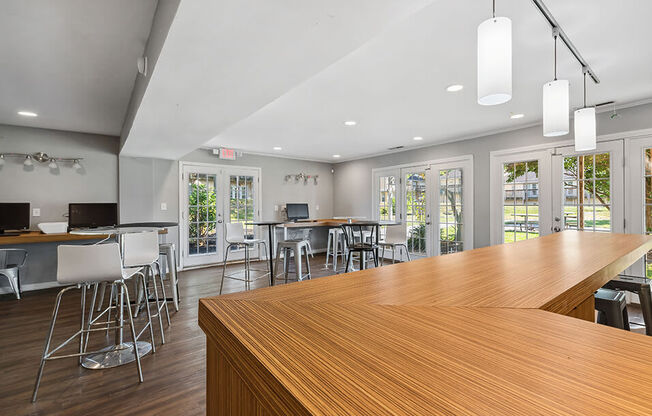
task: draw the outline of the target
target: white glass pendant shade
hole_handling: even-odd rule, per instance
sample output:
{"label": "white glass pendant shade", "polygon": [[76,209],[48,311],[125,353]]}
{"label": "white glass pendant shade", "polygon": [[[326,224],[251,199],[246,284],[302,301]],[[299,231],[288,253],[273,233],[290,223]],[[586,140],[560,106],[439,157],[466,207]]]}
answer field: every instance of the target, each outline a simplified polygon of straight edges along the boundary
{"label": "white glass pendant shade", "polygon": [[574,116],[574,125],[575,147],[575,151],[584,151],[596,149],[596,117],[595,108],[591,107],[592,108],[582,108],[575,111]]}
{"label": "white glass pendant shade", "polygon": [[478,66],[477,70],[478,84],[478,103],[482,105],[498,105],[509,101],[512,97],[512,21],[506,17],[496,17],[485,20],[478,27]]}
{"label": "white glass pendant shade", "polygon": [[552,137],[565,135],[569,133],[569,80],[555,80],[546,83],[543,87],[543,135],[546,137]]}

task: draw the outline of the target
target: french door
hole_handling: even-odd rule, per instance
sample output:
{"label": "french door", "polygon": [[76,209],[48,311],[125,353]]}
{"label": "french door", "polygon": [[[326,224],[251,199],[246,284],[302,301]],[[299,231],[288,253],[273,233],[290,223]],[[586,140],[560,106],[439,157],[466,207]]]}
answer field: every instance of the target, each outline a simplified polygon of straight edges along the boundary
{"label": "french door", "polygon": [[568,229],[596,232],[624,232],[624,196],[623,141],[612,141],[598,143],[596,150],[588,152],[576,152],[572,146],[558,148],[552,157],[553,167],[553,231]]}
{"label": "french door", "polygon": [[[626,197],[627,202],[625,207],[627,216],[626,233],[652,234],[652,136],[640,138],[627,140],[626,145]],[[629,268],[626,273],[634,276],[652,278],[652,251]]]}
{"label": "french door", "polygon": [[[217,263],[223,261],[225,247],[225,223],[243,223],[246,238],[253,238],[256,230],[251,222],[260,219],[260,170],[256,168],[227,167],[215,165],[181,163],[180,188],[180,239],[182,268]],[[228,260],[237,260],[244,257],[242,250],[233,247]]]}
{"label": "french door", "polygon": [[508,243],[536,238],[551,232],[551,151],[540,151],[516,153],[492,158],[491,171],[491,238],[492,244]]}
{"label": "french door", "polygon": [[452,253],[473,248],[473,185],[472,160],[469,156],[456,160],[427,162],[419,165],[380,169],[375,171],[373,176],[374,186],[374,218],[385,221],[406,223],[407,231],[407,246],[411,259],[429,256]]}

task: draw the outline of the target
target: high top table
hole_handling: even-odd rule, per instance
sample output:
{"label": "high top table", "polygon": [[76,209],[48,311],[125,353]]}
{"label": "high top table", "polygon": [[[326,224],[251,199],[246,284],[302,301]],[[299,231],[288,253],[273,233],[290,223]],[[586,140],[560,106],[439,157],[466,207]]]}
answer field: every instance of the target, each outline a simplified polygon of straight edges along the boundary
{"label": "high top table", "polygon": [[652,338],[593,323],[594,313],[593,292],[652,249],[652,236],[567,231],[536,239],[478,249],[296,283],[200,300],[199,323],[207,337],[207,415],[460,415],[464,414],[581,415],[652,414],[652,375]]}

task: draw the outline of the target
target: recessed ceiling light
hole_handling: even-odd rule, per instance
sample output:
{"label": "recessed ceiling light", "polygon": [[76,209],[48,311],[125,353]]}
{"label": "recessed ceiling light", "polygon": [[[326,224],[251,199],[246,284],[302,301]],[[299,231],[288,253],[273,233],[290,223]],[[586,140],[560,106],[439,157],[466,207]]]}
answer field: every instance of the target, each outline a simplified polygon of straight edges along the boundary
{"label": "recessed ceiling light", "polygon": [[419,141],[423,140],[423,137],[419,136],[417,136],[412,138],[414,139],[412,140]]}
{"label": "recessed ceiling light", "polygon": [[461,91],[464,87],[463,85],[459,84],[454,84],[449,86],[445,89],[449,92],[456,92]]}
{"label": "recessed ceiling light", "polygon": [[354,120],[349,120],[344,122],[344,124],[347,126],[354,126],[358,123]]}
{"label": "recessed ceiling light", "polygon": [[36,117],[37,115],[36,113],[29,111],[18,111],[17,113],[22,116],[31,117]]}
{"label": "recessed ceiling light", "polygon": [[511,114],[510,117],[512,119],[519,119],[524,117],[524,114],[520,113],[515,113],[517,114]]}
{"label": "recessed ceiling light", "polygon": [[282,147],[276,146],[272,148],[274,149],[273,150],[277,151],[281,151],[282,149]]}
{"label": "recessed ceiling light", "polygon": [[331,156],[334,158],[339,158],[342,156],[338,154],[335,154]]}

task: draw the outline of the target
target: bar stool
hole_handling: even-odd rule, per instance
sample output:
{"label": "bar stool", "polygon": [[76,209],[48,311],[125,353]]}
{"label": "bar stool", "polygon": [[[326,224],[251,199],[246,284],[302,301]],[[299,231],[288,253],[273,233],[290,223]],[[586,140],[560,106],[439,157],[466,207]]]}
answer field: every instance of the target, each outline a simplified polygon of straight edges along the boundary
{"label": "bar stool", "polygon": [[329,266],[329,260],[331,256],[333,260],[333,271],[337,270],[337,261],[338,256],[342,256],[342,263],[344,263],[346,258],[344,247],[345,246],[343,232],[342,228],[331,228],[328,235],[327,246],[326,260],[325,267],[328,268]]}
{"label": "bar stool", "polygon": [[24,266],[27,256],[27,251],[23,249],[8,248],[10,249],[0,249],[0,277],[4,277],[8,279],[11,288],[14,292],[17,299],[21,299],[20,278],[20,269]]}
{"label": "bar stool", "polygon": [[630,329],[628,315],[626,307],[626,296],[624,292],[601,288],[594,294],[595,302],[595,308],[598,312],[597,322],[599,323],[617,328],[628,330]]}
{"label": "bar stool", "polygon": [[[341,225],[344,235],[347,253],[347,257],[345,273],[349,271],[352,263],[352,254],[358,252],[360,257],[360,270],[365,269],[366,257],[367,254],[372,254],[375,266],[378,267],[378,238],[377,231],[378,223],[347,223]],[[356,234],[361,236],[360,242],[356,241]],[[363,227],[371,227],[371,230],[363,230]],[[369,232],[368,237],[365,237],[364,231]]]}
{"label": "bar stool", "polygon": [[379,243],[382,248],[381,265],[384,265],[385,251],[386,247],[392,248],[392,263],[395,263],[396,248],[399,247],[399,255],[400,257],[404,248],[408,261],[410,261],[409,252],[407,246],[407,223],[402,223],[397,225],[388,225],[386,228],[386,232],[385,239]]}
{"label": "bar stool", "polygon": [[[158,232],[153,231],[149,232],[125,233],[122,238],[122,256],[123,266],[129,268],[143,269],[142,278],[144,281],[144,292],[140,293],[136,302],[139,306],[137,307],[136,314],[140,308],[141,300],[148,306],[153,300],[156,304],[156,314],[151,316],[158,318],[161,337],[161,343],[165,344],[162,314],[165,311],[168,327],[171,325],[168,306],[166,299],[166,293],[159,262],[159,253]],[[150,295],[147,289],[148,283],[152,283],[154,299],[150,299]],[[163,295],[159,296],[158,285],[156,279],[158,273],[160,287]]]}
{"label": "bar stool", "polygon": [[[652,295],[649,283],[639,283],[639,282],[614,279],[607,283],[603,288],[619,291],[626,291],[634,293],[638,295],[646,331],[646,335],[652,336]],[[621,276],[624,278],[627,276]]]}
{"label": "bar stool", "polygon": [[173,298],[172,299],[176,312],[179,308],[178,279],[176,257],[176,252],[174,243],[161,243],[159,246],[159,256],[165,256],[166,261],[163,265],[164,275],[167,275],[168,271],[170,276],[170,284]]}
{"label": "bar stool", "polygon": [[[71,285],[61,289],[57,295],[48,331],[31,401],[35,403],[43,373],[45,362],[59,358],[78,357],[81,362],[81,357],[92,354],[98,353],[98,351],[89,352],[85,351],[85,338],[93,329],[85,329],[85,307],[86,291],[89,284],[107,282],[120,291],[120,295],[125,297],[126,305],[130,305],[128,290],[124,280],[138,271],[134,269],[124,269],[121,264],[120,251],[117,243],[83,246],[59,245],[57,251],[58,258],[57,277],[57,283]],[[75,288],[82,290],[81,303],[81,322],[80,329],[73,335],[54,349],[49,349],[63,294]],[[128,323],[131,334],[139,382],[143,382],[143,378],[135,328],[133,320],[131,308],[127,306]],[[77,337],[80,336],[79,347],[79,353],[54,356],[54,354]],[[123,328],[126,323],[120,322],[119,328]]]}
{"label": "bar stool", "polygon": [[[311,275],[309,259],[309,240],[285,240],[277,244],[277,255],[274,269],[278,271],[278,264],[280,260],[281,251],[283,251],[284,259],[284,268],[285,284],[288,280],[290,255],[293,251],[295,260],[295,270],[298,282],[306,278],[310,279]],[[302,263],[301,265],[302,257],[302,248],[305,252],[305,263],[307,271],[306,275],[302,275]]]}
{"label": "bar stool", "polygon": [[[260,245],[264,246],[263,253],[267,253],[267,245],[265,240],[261,239],[246,239],[244,233],[244,228],[242,223],[225,223],[226,234],[225,239],[227,243],[223,266],[223,272],[219,294],[222,294],[224,282],[226,278],[245,282],[245,290],[249,290],[251,282],[261,278],[272,272],[269,269],[269,264],[267,264],[267,273],[251,280],[250,270],[259,271],[250,267],[250,249]],[[228,258],[228,254],[232,247],[244,248],[245,252],[245,277],[241,278],[233,275],[225,275]]]}

